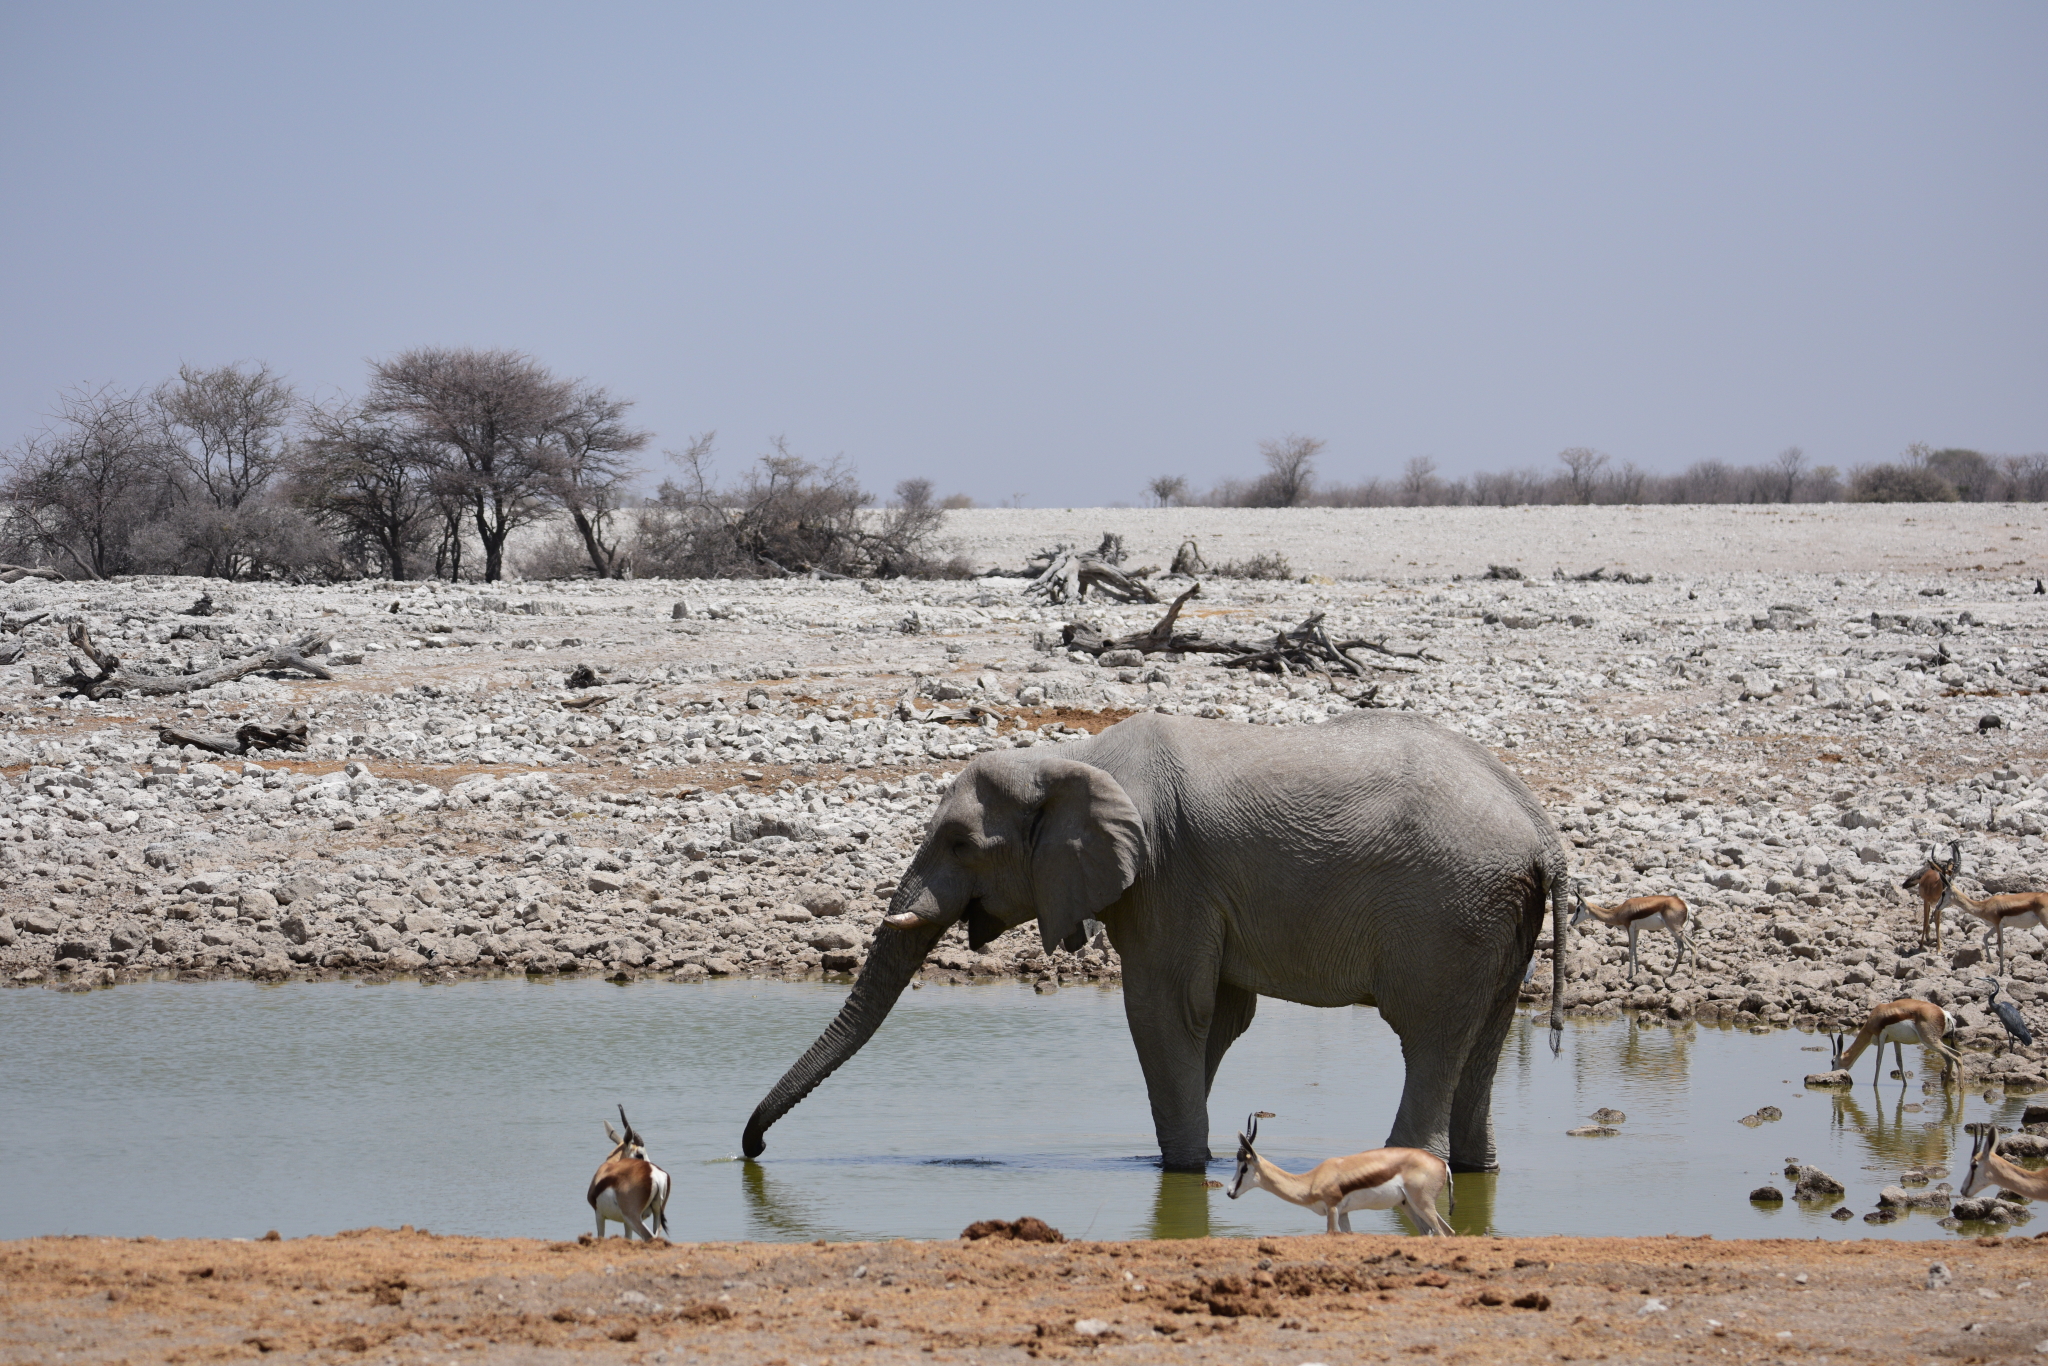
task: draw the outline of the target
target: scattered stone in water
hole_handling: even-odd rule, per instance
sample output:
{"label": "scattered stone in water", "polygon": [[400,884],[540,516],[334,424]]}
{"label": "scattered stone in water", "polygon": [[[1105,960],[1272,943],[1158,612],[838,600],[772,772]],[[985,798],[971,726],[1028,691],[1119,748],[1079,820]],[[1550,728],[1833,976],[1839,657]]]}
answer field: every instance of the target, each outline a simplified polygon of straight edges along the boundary
{"label": "scattered stone in water", "polygon": [[1845,1221],[1855,1218],[1854,1213],[1845,1206],[1837,1209],[1829,1216],[1836,1221]]}
{"label": "scattered stone in water", "polygon": [[1565,1135],[1576,1137],[1603,1137],[1618,1136],[1622,1132],[1618,1129],[1607,1125],[1586,1125],[1567,1130]]}
{"label": "scattered stone in water", "polygon": [[1864,1222],[1871,1224],[1884,1224],[1896,1221],[1901,1216],[1898,1209],[1886,1206],[1863,1215]]}
{"label": "scattered stone in water", "polygon": [[1589,1117],[1601,1125],[1618,1125],[1625,1122],[1627,1118],[1625,1113],[1613,1108],[1604,1107],[1592,1113]]}
{"label": "scattered stone in water", "polygon": [[1757,1114],[1751,1113],[1740,1118],[1737,1122],[1747,1127],[1756,1128],[1763,1122]]}
{"label": "scattered stone in water", "polygon": [[1851,1088],[1854,1084],[1853,1078],[1847,1070],[1839,1069],[1834,1071],[1807,1075],[1804,1079],[1804,1083],[1807,1087],[1818,1088]]}
{"label": "scattered stone in water", "polygon": [[1842,1183],[1816,1167],[1807,1166],[1800,1169],[1794,1196],[1801,1201],[1839,1198],[1847,1193]]}
{"label": "scattered stone in water", "polygon": [[1782,1204],[1785,1199],[1784,1193],[1775,1186],[1767,1185],[1755,1189],[1750,1193],[1749,1198],[1752,1203],[1777,1204]]}
{"label": "scattered stone in water", "polygon": [[1755,1112],[1758,1119],[1765,1122],[1772,1122],[1782,1119],[1782,1111],[1774,1106],[1761,1107]]}

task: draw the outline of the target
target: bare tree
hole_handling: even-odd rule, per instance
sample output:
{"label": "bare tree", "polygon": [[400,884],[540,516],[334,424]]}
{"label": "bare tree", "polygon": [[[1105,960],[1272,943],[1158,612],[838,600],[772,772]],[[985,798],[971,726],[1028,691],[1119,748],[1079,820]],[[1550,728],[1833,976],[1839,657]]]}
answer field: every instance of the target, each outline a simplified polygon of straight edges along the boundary
{"label": "bare tree", "polygon": [[234,508],[262,492],[284,462],[288,426],[297,407],[297,397],[289,384],[260,363],[252,371],[231,365],[208,371],[181,365],[177,380],[158,387],[152,399],[165,429],[164,453],[187,490],[218,508]]}
{"label": "bare tree", "polygon": [[1402,501],[1408,506],[1421,506],[1434,503],[1442,481],[1437,477],[1435,460],[1427,456],[1415,456],[1405,463],[1401,484]]}
{"label": "bare tree", "polygon": [[1189,485],[1185,477],[1177,475],[1160,475],[1149,482],[1147,489],[1156,506],[1166,507],[1185,502]]}
{"label": "bare tree", "polygon": [[1560,452],[1557,458],[1567,468],[1571,499],[1576,504],[1590,504],[1598,485],[1600,473],[1609,462],[1608,455],[1586,448],[1569,448]]}
{"label": "bare tree", "polygon": [[350,404],[329,410],[313,409],[307,415],[307,435],[291,449],[289,477],[294,500],[381,562],[390,580],[411,578],[437,510],[432,486],[436,471],[436,454],[418,434],[403,424],[380,422]]}
{"label": "bare tree", "polygon": [[1773,460],[1771,468],[1771,488],[1774,495],[1773,501],[1788,503],[1794,502],[1805,467],[1805,457],[1801,447],[1791,446],[1780,452]]}
{"label": "bare tree", "polygon": [[612,398],[602,387],[584,386],[575,391],[566,410],[554,423],[553,438],[559,444],[550,490],[571,519],[598,578],[620,578],[626,567],[619,554],[619,537],[611,524],[634,476],[641,472],[628,463],[626,456],[647,446],[652,434],[629,426],[625,420],[632,401]]}
{"label": "bare tree", "polygon": [[1255,484],[1254,495],[1261,505],[1283,507],[1298,505],[1305,500],[1313,484],[1315,459],[1326,443],[1319,439],[1290,433],[1281,439],[1261,442],[1260,451],[1269,471]]}
{"label": "bare tree", "polygon": [[176,380],[159,386],[151,400],[162,429],[163,461],[177,508],[168,531],[181,543],[191,563],[208,575],[239,577],[263,568],[266,545],[280,533],[283,510],[263,504],[265,492],[284,461],[290,422],[299,404],[291,386],[260,363],[251,370],[231,365],[206,371],[183,365]]}
{"label": "bare tree", "polygon": [[544,516],[551,504],[560,453],[552,437],[576,398],[575,385],[556,378],[528,356],[512,351],[422,348],[375,366],[364,406],[367,415],[403,419],[420,438],[443,448],[447,484],[464,506],[483,549],[487,583],[503,578],[505,543],[513,531]]}
{"label": "bare tree", "polygon": [[144,396],[106,386],[64,394],[55,426],[25,440],[8,456],[9,474],[5,487],[10,538],[31,552],[55,558],[76,573],[96,580],[133,569],[135,537],[164,512],[165,500],[160,429]]}

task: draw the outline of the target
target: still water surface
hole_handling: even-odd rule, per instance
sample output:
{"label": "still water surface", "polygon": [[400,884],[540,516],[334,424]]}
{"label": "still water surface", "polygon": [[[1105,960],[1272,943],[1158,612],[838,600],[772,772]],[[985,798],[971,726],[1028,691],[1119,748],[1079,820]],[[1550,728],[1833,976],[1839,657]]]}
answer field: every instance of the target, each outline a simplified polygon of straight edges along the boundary
{"label": "still water surface", "polygon": [[[930,986],[908,993],[870,1045],[775,1128],[761,1163],[734,1160],[751,1107],[835,1013],[846,988],[825,983],[498,981],[451,984],[141,984],[90,993],[0,992],[0,1235],[290,1236],[405,1223],[449,1233],[569,1238],[593,1225],[582,1193],[608,1147],[600,1125],[621,1101],[674,1181],[670,1233],[680,1239],[951,1237],[973,1219],[1038,1215],[1075,1238],[1318,1233],[1322,1219],[1258,1191],[1235,1203],[1197,1178],[1159,1173],[1144,1088],[1115,990],[1079,988],[1041,997],[1020,985]],[[1876,1227],[1859,1217],[1904,1166],[1947,1160],[1958,1186],[1969,1149],[1963,1119],[2016,1123],[2023,1102],[1944,1104],[1914,1081],[1871,1087],[1866,1056],[1853,1097],[1805,1091],[1800,1078],[1826,1066],[1817,1035],[1584,1023],[1568,1028],[1563,1059],[1551,1057],[1540,1021],[1523,1018],[1510,1038],[1495,1091],[1502,1174],[1456,1179],[1458,1230],[1510,1234],[1947,1237],[1926,1212]],[[1397,1040],[1371,1009],[1316,1010],[1268,1000],[1225,1060],[1212,1096],[1213,1148],[1227,1160],[1240,1116],[1264,1108],[1261,1151],[1291,1170],[1383,1141],[1403,1074]],[[1819,1165],[1846,1183],[1856,1220],[1829,1220],[1830,1207],[1756,1209],[1746,1193],[1780,1176],[1788,1156]],[[1602,1105],[1627,1112],[1620,1138],[1565,1138]],[[1357,1213],[1360,1232],[1406,1227],[1394,1213]],[[1734,1121],[1766,1104],[1783,1109],[1783,1120],[1747,1129]]]}

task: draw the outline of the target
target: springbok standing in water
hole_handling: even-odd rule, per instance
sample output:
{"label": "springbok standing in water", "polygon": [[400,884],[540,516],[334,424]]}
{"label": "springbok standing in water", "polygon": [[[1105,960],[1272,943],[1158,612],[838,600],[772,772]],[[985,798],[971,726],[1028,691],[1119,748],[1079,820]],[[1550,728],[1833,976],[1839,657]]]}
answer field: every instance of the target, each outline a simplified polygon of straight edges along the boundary
{"label": "springbok standing in water", "polygon": [[1612,906],[1602,906],[1587,900],[1574,884],[1573,894],[1577,908],[1570,923],[1576,925],[1589,916],[1610,927],[1626,929],[1629,937],[1629,979],[1633,981],[1638,965],[1637,941],[1640,928],[1653,922],[1671,933],[1678,945],[1673,966],[1674,972],[1686,950],[1691,948],[1697,967],[1697,948],[1683,931],[1690,911],[1686,902],[1673,894],[1631,898]]}
{"label": "springbok standing in water", "polygon": [[636,1232],[643,1241],[652,1241],[655,1232],[667,1235],[665,1208],[671,1188],[670,1175],[647,1159],[644,1142],[633,1128],[620,1105],[620,1118],[625,1130],[623,1137],[605,1120],[603,1128],[615,1147],[595,1173],[586,1197],[596,1214],[597,1238],[604,1239],[608,1220],[622,1223],[628,1241]]}
{"label": "springbok standing in water", "polygon": [[1960,1071],[1960,1057],[1945,1041],[1945,1036],[1955,1027],[1949,1012],[1931,1002],[1915,999],[1901,999],[1872,1007],[1851,1045],[1844,1049],[1842,1034],[1829,1035],[1833,1046],[1831,1070],[1846,1070],[1873,1042],[1876,1046],[1873,1085],[1880,1079],[1884,1044],[1891,1043],[1898,1069],[1904,1071],[1902,1044],[1914,1038],[1943,1058],[1943,1075]]}
{"label": "springbok standing in water", "polygon": [[[1404,1205],[1426,1234],[1451,1237],[1455,1231],[1436,1210],[1436,1196],[1451,1186],[1451,1174],[1444,1160],[1423,1149],[1383,1148],[1323,1161],[1303,1176],[1288,1172],[1259,1156],[1254,1149],[1258,1120],[1257,1114],[1248,1117],[1246,1132],[1240,1132],[1236,1174],[1227,1193],[1233,1201],[1249,1188],[1264,1188],[1279,1197],[1325,1215],[1327,1233],[1352,1232],[1348,1213],[1357,1209],[1390,1209]],[[1451,1212],[1455,1214],[1455,1192],[1451,1196]]]}

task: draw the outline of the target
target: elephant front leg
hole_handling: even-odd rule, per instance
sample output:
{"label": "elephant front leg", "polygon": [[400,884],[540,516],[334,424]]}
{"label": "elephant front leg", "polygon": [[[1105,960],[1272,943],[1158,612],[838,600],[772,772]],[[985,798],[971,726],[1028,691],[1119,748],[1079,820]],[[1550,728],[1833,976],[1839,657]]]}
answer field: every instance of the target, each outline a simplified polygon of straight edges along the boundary
{"label": "elephant front leg", "polygon": [[1216,984],[1200,987],[1184,982],[1150,986],[1132,978],[1127,958],[1125,996],[1127,1020],[1146,1083],[1163,1165],[1169,1171],[1206,1171],[1209,1161],[1207,1099],[1210,1072],[1208,1052],[1216,1004]]}

